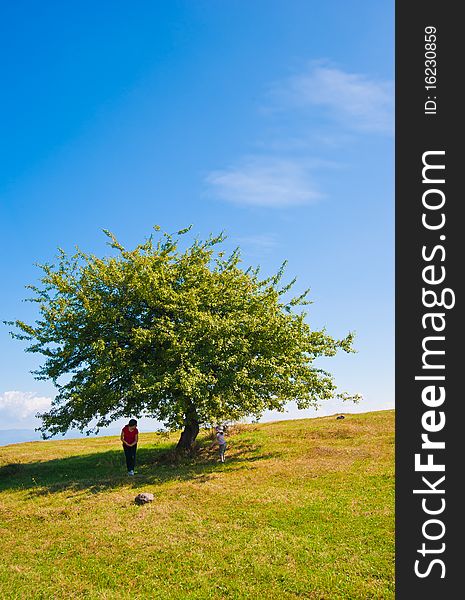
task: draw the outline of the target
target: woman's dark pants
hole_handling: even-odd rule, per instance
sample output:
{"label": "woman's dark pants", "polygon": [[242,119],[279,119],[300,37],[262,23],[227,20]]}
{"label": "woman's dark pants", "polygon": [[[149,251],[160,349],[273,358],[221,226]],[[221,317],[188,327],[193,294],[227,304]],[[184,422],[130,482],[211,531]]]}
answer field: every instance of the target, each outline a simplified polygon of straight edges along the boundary
{"label": "woman's dark pants", "polygon": [[128,472],[134,470],[135,466],[136,455],[137,443],[136,445],[129,447],[123,444],[123,448],[125,455],[127,468]]}

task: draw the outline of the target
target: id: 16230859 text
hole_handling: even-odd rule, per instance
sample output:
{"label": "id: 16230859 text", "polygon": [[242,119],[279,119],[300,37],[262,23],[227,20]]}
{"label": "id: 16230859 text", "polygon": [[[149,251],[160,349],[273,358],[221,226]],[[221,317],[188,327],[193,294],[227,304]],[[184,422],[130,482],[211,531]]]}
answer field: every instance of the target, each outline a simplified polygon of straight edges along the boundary
{"label": "id: 16230859 text", "polygon": [[425,114],[434,115],[437,113],[437,97],[436,93],[437,87],[437,33],[436,27],[432,26],[425,26],[424,45],[424,66],[426,98],[424,108]]}

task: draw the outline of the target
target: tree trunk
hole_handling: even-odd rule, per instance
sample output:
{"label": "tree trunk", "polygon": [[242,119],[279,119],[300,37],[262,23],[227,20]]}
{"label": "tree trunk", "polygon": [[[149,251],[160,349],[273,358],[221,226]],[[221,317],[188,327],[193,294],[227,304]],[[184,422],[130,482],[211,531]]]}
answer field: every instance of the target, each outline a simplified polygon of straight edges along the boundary
{"label": "tree trunk", "polygon": [[200,429],[197,414],[194,406],[191,403],[185,413],[184,424],[184,429],[181,434],[180,438],[176,447],[176,452],[183,451],[190,451],[193,449],[193,445]]}

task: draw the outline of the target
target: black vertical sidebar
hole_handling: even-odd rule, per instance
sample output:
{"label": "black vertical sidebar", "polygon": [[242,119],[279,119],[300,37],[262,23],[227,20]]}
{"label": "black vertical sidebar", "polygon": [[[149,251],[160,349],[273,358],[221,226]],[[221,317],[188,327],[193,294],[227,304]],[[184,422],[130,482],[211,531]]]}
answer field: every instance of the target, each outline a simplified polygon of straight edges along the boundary
{"label": "black vertical sidebar", "polygon": [[465,442],[465,398],[459,378],[465,371],[465,351],[461,343],[465,332],[461,281],[465,276],[465,231],[461,208],[465,203],[465,152],[461,149],[464,135],[464,118],[460,91],[463,87],[464,25],[459,16],[460,3],[423,0],[398,1],[396,5],[396,360],[396,599],[445,599],[465,597],[460,575],[465,572],[462,544],[465,503],[460,483],[464,474]]}

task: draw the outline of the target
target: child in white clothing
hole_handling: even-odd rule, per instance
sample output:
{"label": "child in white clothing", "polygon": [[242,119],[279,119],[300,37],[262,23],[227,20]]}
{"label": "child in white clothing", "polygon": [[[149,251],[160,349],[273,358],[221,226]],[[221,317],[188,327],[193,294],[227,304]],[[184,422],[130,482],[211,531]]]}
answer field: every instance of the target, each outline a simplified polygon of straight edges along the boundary
{"label": "child in white clothing", "polygon": [[219,447],[219,452],[220,460],[223,464],[225,461],[225,452],[227,444],[224,435],[224,430],[221,428],[217,428],[216,437]]}

